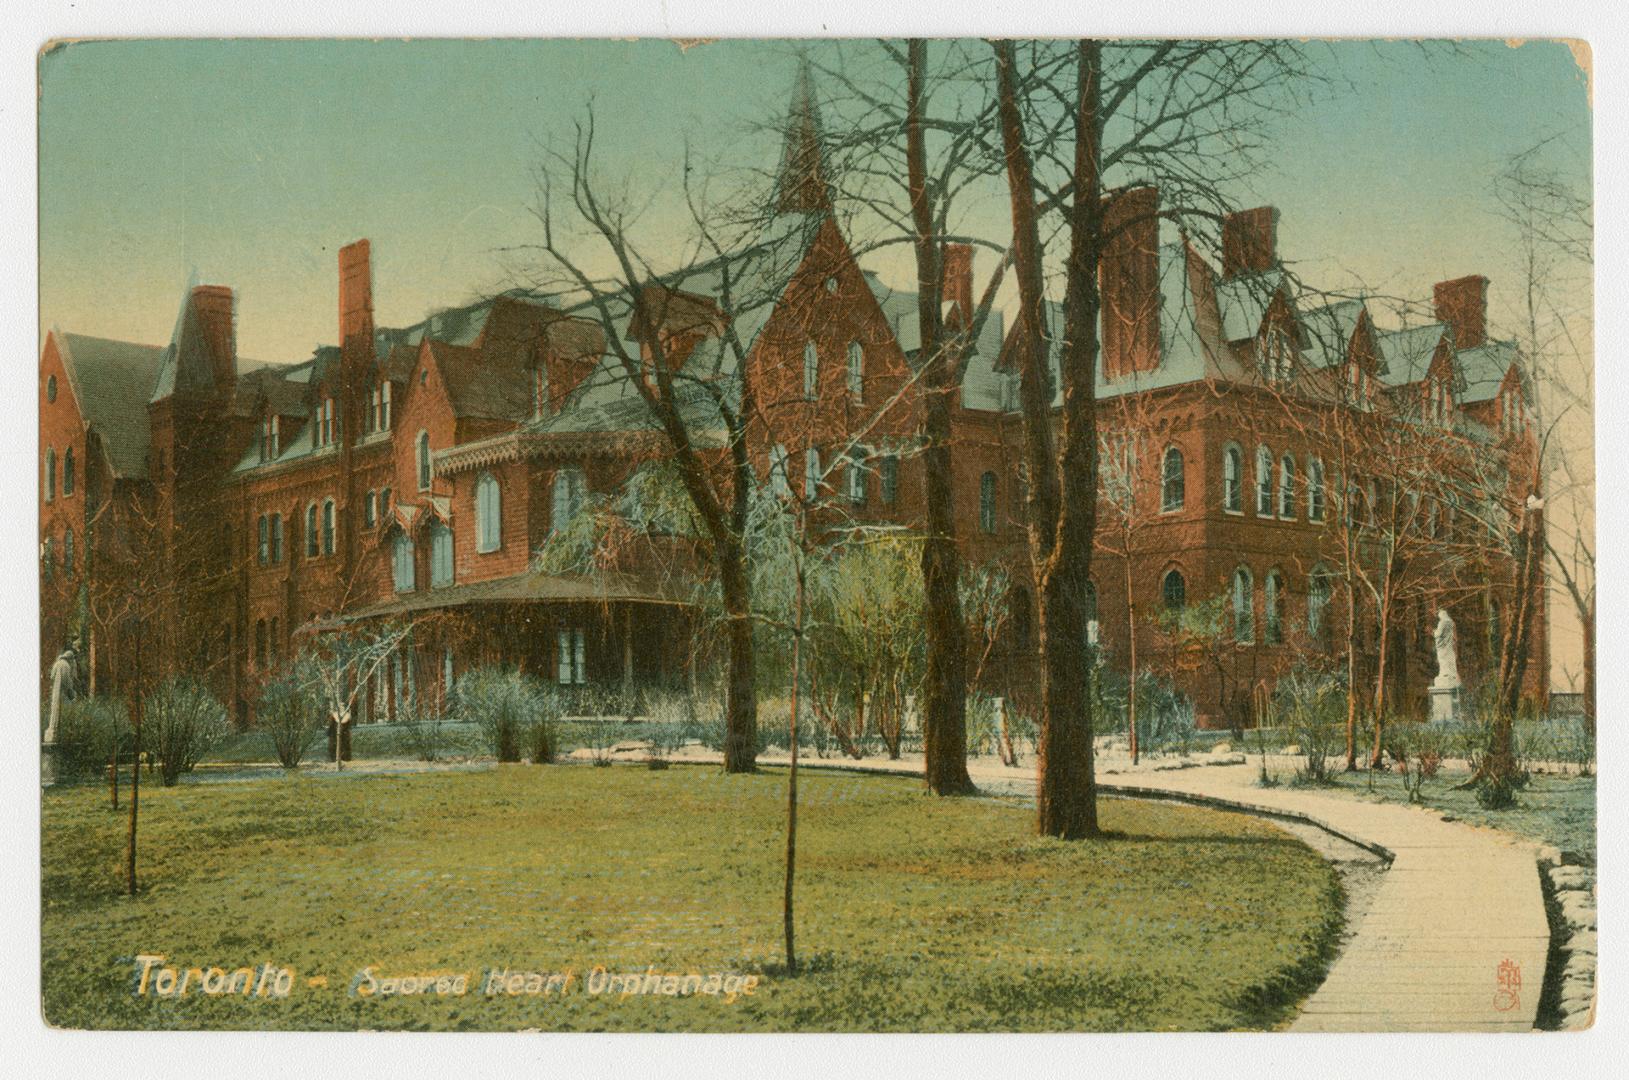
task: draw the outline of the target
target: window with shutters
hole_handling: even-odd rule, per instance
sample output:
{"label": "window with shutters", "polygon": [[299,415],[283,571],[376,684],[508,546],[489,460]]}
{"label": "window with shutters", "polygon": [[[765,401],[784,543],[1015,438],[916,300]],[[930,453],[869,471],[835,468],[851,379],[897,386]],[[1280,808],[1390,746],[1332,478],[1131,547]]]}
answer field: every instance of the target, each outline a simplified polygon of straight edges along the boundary
{"label": "window with shutters", "polygon": [[324,555],[333,555],[335,548],[335,503],[331,500],[326,500],[323,506],[322,527],[322,549]]}
{"label": "window with shutters", "polygon": [[1224,511],[1234,513],[1242,513],[1242,451],[1237,444],[1229,444],[1223,450],[1223,481],[1222,504]]}
{"label": "window with shutters", "polygon": [[583,471],[575,467],[564,467],[557,470],[554,477],[551,522],[552,530],[557,532],[565,528],[581,509],[586,493],[586,483]]}
{"label": "window with shutters", "polygon": [[560,685],[580,685],[586,683],[586,652],[584,631],[580,628],[562,628],[557,633],[558,656],[557,677]]}
{"label": "window with shutters", "polygon": [[477,481],[476,490],[477,547],[478,553],[490,553],[501,548],[501,489],[497,480],[489,473],[482,473]]}
{"label": "window with shutters", "polygon": [[816,399],[818,392],[819,361],[817,349],[814,342],[810,341],[804,345],[803,388],[804,397],[809,400]]}
{"label": "window with shutters", "polygon": [[1182,509],[1185,502],[1185,463],[1181,451],[1175,447],[1170,447],[1165,452],[1162,462],[1161,505],[1162,512],[1174,512]]}
{"label": "window with shutters", "polygon": [[437,521],[430,526],[430,583],[432,588],[448,586],[454,583],[454,547],[452,530],[444,523]]}
{"label": "window with shutters", "polygon": [[864,380],[864,350],[860,344],[856,341],[848,343],[847,350],[847,387],[850,394],[856,401],[863,400]]}
{"label": "window with shutters", "polygon": [[415,589],[414,545],[409,537],[404,533],[398,533],[393,542],[393,576],[395,591],[400,592],[409,592]]}

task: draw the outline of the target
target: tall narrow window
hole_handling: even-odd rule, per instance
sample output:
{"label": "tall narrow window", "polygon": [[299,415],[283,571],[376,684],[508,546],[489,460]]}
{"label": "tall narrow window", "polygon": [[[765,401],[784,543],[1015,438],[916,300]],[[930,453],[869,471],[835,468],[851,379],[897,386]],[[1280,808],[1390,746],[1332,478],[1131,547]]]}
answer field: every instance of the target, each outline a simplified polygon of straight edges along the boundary
{"label": "tall narrow window", "polygon": [[1163,512],[1182,510],[1185,500],[1185,471],[1183,455],[1177,447],[1170,447],[1165,452],[1162,463],[1161,507]]}
{"label": "tall narrow window", "polygon": [[267,625],[265,620],[257,620],[255,628],[255,652],[257,666],[263,669],[268,668],[268,642]]}
{"label": "tall narrow window", "polygon": [[501,491],[498,481],[489,473],[482,473],[476,483],[477,550],[480,554],[498,550],[501,545]]}
{"label": "tall narrow window", "polygon": [[809,447],[805,454],[804,501],[814,502],[818,497],[823,473],[819,451],[814,447]]}
{"label": "tall narrow window", "polygon": [[982,532],[992,535],[996,530],[997,480],[994,472],[987,471],[980,477],[979,511],[979,525]]}
{"label": "tall narrow window", "polygon": [[1185,606],[1185,580],[1180,571],[1174,569],[1167,572],[1162,581],[1162,601],[1166,609],[1172,611],[1181,611]]}
{"label": "tall narrow window", "polygon": [[380,392],[379,429],[387,432],[391,427],[392,395],[392,386],[387,379],[380,384]]}
{"label": "tall narrow window", "polygon": [[436,521],[430,527],[430,583],[432,588],[447,586],[453,584],[454,574],[453,554],[454,550],[452,530],[442,522]]}
{"label": "tall narrow window", "polygon": [[55,499],[57,483],[57,458],[54,448],[47,448],[44,463],[44,496],[45,502],[50,503]]}
{"label": "tall narrow window", "polygon": [[1273,512],[1272,460],[1270,451],[1264,446],[1258,448],[1256,456],[1256,512],[1258,516],[1271,516]]}
{"label": "tall narrow window", "polygon": [[850,394],[857,401],[863,399],[864,381],[864,350],[858,341],[848,343],[847,352],[847,387]]}
{"label": "tall narrow window", "polygon": [[1296,469],[1293,457],[1286,454],[1281,459],[1280,466],[1278,496],[1280,517],[1293,518],[1296,514],[1296,498],[1295,491]]}
{"label": "tall narrow window", "polygon": [[584,632],[581,628],[560,629],[557,633],[558,657],[557,672],[558,682],[562,685],[582,684],[586,682],[586,653]]}
{"label": "tall narrow window", "polygon": [[371,489],[366,492],[363,505],[364,525],[370,528],[376,525],[377,519],[377,493]]}
{"label": "tall narrow window", "polygon": [[257,525],[258,529],[258,544],[257,559],[259,564],[263,566],[268,564],[270,560],[270,523],[267,515],[263,514],[258,517]]}
{"label": "tall narrow window", "polygon": [[322,535],[322,546],[324,555],[333,555],[335,548],[335,503],[331,500],[326,500],[323,506]]}
{"label": "tall narrow window", "polygon": [[1324,467],[1320,458],[1313,457],[1308,460],[1307,480],[1308,516],[1310,520],[1320,522],[1324,520],[1326,499],[1325,488]]}
{"label": "tall narrow window", "polygon": [[553,531],[559,531],[566,527],[579,511],[584,500],[586,483],[582,470],[574,467],[562,467],[556,471],[553,484],[552,518],[551,523]]}
{"label": "tall narrow window", "polygon": [[898,454],[886,454],[879,460],[880,497],[884,505],[893,505],[897,502],[898,492],[898,481],[899,459]]}
{"label": "tall narrow window", "polygon": [[541,359],[533,370],[534,417],[543,417],[548,410],[549,389],[548,382],[548,374],[546,365]]}
{"label": "tall narrow window", "polygon": [[274,459],[280,456],[281,449],[280,442],[280,416],[274,415],[270,417],[269,430],[269,447],[270,457]]}
{"label": "tall narrow window", "polygon": [[1254,642],[1253,579],[1248,569],[1241,567],[1233,575],[1232,590],[1233,624],[1235,641],[1242,643]]}
{"label": "tall narrow window", "polygon": [[787,452],[784,445],[776,444],[771,448],[769,456],[769,484],[772,495],[777,498],[784,499],[791,497],[791,489],[787,472]]}
{"label": "tall narrow window", "polygon": [[62,491],[64,496],[74,495],[76,484],[76,466],[74,449],[70,446],[65,451],[63,464],[62,485]]}
{"label": "tall narrow window", "polygon": [[48,582],[53,579],[55,570],[54,565],[55,553],[53,539],[47,535],[43,542],[41,550],[41,560],[43,577]]}
{"label": "tall narrow window", "polygon": [[280,619],[274,616],[269,623],[268,656],[271,666],[275,667],[278,658],[280,637]]}
{"label": "tall narrow window", "polygon": [[270,557],[273,564],[281,563],[283,558],[283,519],[280,513],[271,515],[271,534]]}
{"label": "tall narrow window", "polygon": [[393,577],[395,590],[401,593],[415,590],[414,546],[410,538],[404,533],[398,533],[393,542]]}
{"label": "tall narrow window", "polygon": [[379,430],[378,416],[380,401],[380,392],[377,385],[370,392],[368,397],[364,425],[364,434],[371,434]]}
{"label": "tall narrow window", "polygon": [[416,446],[416,458],[418,489],[422,491],[427,490],[431,487],[431,458],[429,437],[427,432],[421,431],[418,436]]}
{"label": "tall narrow window", "polygon": [[1230,512],[1242,512],[1242,452],[1237,445],[1230,445],[1224,448],[1223,461],[1223,510]]}
{"label": "tall narrow window", "polygon": [[391,489],[388,487],[380,490],[378,498],[378,516],[381,524],[386,523],[390,514],[391,506]]}
{"label": "tall narrow window", "polygon": [[1329,574],[1323,567],[1316,567],[1309,577],[1308,594],[1308,636],[1321,646],[1327,647],[1328,633],[1328,623],[1327,612],[1332,592]]}
{"label": "tall narrow window", "polygon": [[1283,585],[1281,576],[1276,569],[1268,573],[1265,582],[1265,639],[1268,644],[1280,644],[1284,641],[1283,624]]}
{"label": "tall narrow window", "polygon": [[75,536],[72,528],[67,528],[64,533],[63,556],[64,577],[71,580],[74,576],[75,562]]}
{"label": "tall narrow window", "polygon": [[803,362],[803,391],[805,399],[812,400],[817,397],[818,389],[819,362],[817,350],[814,342],[810,341],[804,345]]}
{"label": "tall narrow window", "polygon": [[305,529],[305,553],[307,557],[316,557],[319,552],[318,511],[315,503],[309,505],[306,512]]}
{"label": "tall narrow window", "polygon": [[866,501],[866,478],[868,455],[864,448],[856,446],[850,449],[848,457],[847,478],[848,496],[851,504],[862,507]]}

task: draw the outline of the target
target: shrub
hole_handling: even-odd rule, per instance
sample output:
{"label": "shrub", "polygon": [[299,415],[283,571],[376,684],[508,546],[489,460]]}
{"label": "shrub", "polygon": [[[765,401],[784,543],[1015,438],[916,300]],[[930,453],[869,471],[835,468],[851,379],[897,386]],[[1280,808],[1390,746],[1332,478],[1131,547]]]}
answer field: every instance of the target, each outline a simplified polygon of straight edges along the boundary
{"label": "shrub", "polygon": [[159,760],[161,781],[164,786],[174,786],[182,772],[190,772],[205,753],[225,739],[229,731],[226,710],[201,684],[187,677],[176,677],[167,681],[147,699],[144,720],[144,734],[148,741],[147,745]]}
{"label": "shrub", "polygon": [[558,722],[562,709],[562,701],[559,694],[551,688],[538,686],[533,696],[533,711],[525,732],[525,739],[527,755],[533,764],[548,764],[555,761],[558,751]]}
{"label": "shrub", "polygon": [[313,741],[323,730],[320,704],[297,676],[289,674],[266,685],[256,706],[256,726],[270,736],[279,763],[286,770],[297,769]]}
{"label": "shrub", "polygon": [[1396,761],[1410,802],[1421,804],[1423,784],[1436,776],[1441,762],[1444,733],[1431,725],[1398,721],[1390,727],[1391,736],[1389,743],[1390,753]]}
{"label": "shrub", "polygon": [[539,688],[534,680],[519,672],[495,667],[487,667],[468,672],[458,681],[455,691],[455,709],[464,720],[475,724],[481,731],[489,750],[502,762],[520,762],[523,741],[538,709]]}
{"label": "shrub", "polygon": [[685,744],[692,726],[694,713],[693,704],[688,696],[680,694],[650,695],[646,712],[650,723],[648,765],[653,769],[666,768],[669,758]]}
{"label": "shrub", "polygon": [[439,760],[446,749],[448,741],[443,730],[445,719],[439,712],[419,709],[416,704],[411,705],[404,701],[398,701],[396,714],[402,743],[419,761],[432,762]]}
{"label": "shrub", "polygon": [[60,779],[82,779],[104,774],[117,746],[121,753],[129,748],[130,724],[127,706],[122,699],[107,697],[88,697],[61,702],[56,735],[54,766]]}
{"label": "shrub", "polygon": [[1296,669],[1280,679],[1275,691],[1274,707],[1277,715],[1282,717],[1303,759],[1303,765],[1298,767],[1294,782],[1299,785],[1322,785],[1332,782],[1332,765],[1344,753],[1345,703],[1343,688],[1338,679],[1324,674]]}

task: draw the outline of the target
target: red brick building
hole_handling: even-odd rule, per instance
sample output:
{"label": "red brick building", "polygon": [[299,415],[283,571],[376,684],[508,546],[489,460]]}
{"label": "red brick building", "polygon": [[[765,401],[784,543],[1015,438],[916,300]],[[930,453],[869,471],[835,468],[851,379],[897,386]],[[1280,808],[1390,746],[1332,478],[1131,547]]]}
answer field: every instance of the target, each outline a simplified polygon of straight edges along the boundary
{"label": "red brick building", "polygon": [[[202,673],[244,721],[264,680],[307,634],[345,619],[424,618],[409,648],[369,688],[364,720],[387,720],[404,699],[436,699],[458,673],[481,662],[511,662],[565,684],[676,682],[691,663],[699,562],[680,540],[654,537],[633,557],[586,572],[546,572],[535,554],[593,495],[626,498],[631,476],[667,457],[666,443],[606,339],[607,321],[638,351],[630,308],[561,310],[518,293],[443,312],[406,329],[375,326],[368,241],[339,252],[338,343],[296,364],[262,364],[237,356],[232,291],[212,284],[189,291],[168,346],[115,342],[51,330],[40,360],[42,656],[46,665],[68,639],[85,647],[99,688],[127,686],[135,669]],[[1511,559],[1451,508],[1464,484],[1385,485],[1388,439],[1431,454],[1441,473],[1518,486],[1535,447],[1514,347],[1486,339],[1484,278],[1438,284],[1435,324],[1382,332],[1361,301],[1318,298],[1294,282],[1276,260],[1276,211],[1260,207],[1228,219],[1219,268],[1151,217],[1120,235],[1105,260],[1101,424],[1105,486],[1093,580],[1101,646],[1109,663],[1172,674],[1208,724],[1245,719],[1250,693],[1298,663],[1335,668],[1354,650],[1365,678],[1378,673],[1378,612],[1346,567],[1406,538],[1408,581],[1386,613],[1391,706],[1418,713],[1435,667],[1425,613],[1445,605],[1459,622],[1463,674],[1484,677],[1510,601]],[[916,528],[924,518],[916,441],[917,302],[859,266],[826,203],[813,115],[792,128],[773,224],[742,251],[656,283],[666,355],[685,380],[685,412],[703,447],[722,447],[718,400],[739,408],[750,383],[754,464],[770,490],[804,493],[814,483],[852,521]],[[990,689],[1022,695],[1033,650],[1018,450],[1017,377],[1004,355],[1001,316],[991,315],[968,365],[955,414],[959,539],[969,564],[1002,563],[1014,581],[1013,614]],[[1161,614],[1214,599],[1225,629],[1202,642]],[[973,297],[971,252],[949,249],[946,300],[966,311]],[[1541,601],[1528,674],[1530,693],[1541,697],[1548,668]],[[1365,514],[1412,499],[1408,521],[1368,524]],[[1158,202],[1143,188],[1116,204],[1129,221]],[[1347,596],[1357,594],[1360,614],[1346,631]],[[851,460],[832,459],[858,438]]]}

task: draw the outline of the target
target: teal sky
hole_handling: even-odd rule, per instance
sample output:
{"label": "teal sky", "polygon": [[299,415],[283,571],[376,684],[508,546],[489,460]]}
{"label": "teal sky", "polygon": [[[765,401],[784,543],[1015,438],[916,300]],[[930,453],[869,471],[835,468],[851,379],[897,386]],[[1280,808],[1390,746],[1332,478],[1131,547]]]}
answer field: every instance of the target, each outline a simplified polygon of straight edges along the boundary
{"label": "teal sky", "polygon": [[[294,360],[335,337],[335,249],[362,235],[374,241],[377,313],[384,324],[402,324],[505,282],[497,249],[536,238],[531,174],[538,138],[567,129],[592,95],[609,166],[646,190],[672,189],[683,141],[743,166],[769,166],[778,148],[744,128],[784,107],[795,64],[788,42],[729,41],[681,50],[670,42],[426,41],[228,41],[87,42],[55,49],[41,60],[41,325],[153,343],[167,341],[180,293],[191,274],[238,289],[240,351],[265,360]],[[1435,280],[1477,271],[1493,277],[1495,316],[1511,298],[1510,238],[1490,213],[1489,179],[1508,155],[1559,133],[1558,162],[1587,181],[1591,120],[1583,75],[1563,44],[1475,43],[1458,56],[1427,59],[1412,44],[1335,44],[1331,69],[1343,82],[1278,130],[1274,165],[1238,194],[1240,202],[1279,205],[1281,252],[1311,278],[1344,288],[1357,279],[1384,291],[1426,296]],[[888,280],[910,281],[903,253],[873,262]]]}

